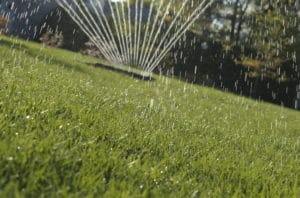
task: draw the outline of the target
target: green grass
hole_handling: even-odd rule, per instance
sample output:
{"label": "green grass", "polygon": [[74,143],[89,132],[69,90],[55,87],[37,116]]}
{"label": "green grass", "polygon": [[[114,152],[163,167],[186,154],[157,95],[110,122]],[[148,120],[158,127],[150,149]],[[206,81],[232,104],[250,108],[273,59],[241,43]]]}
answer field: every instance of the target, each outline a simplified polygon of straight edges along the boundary
{"label": "green grass", "polygon": [[261,103],[245,98],[204,87],[188,84],[171,78],[155,76],[156,82],[145,82],[111,71],[87,66],[83,62],[96,62],[97,60],[66,51],[44,47],[40,45],[1,36],[0,42],[0,197],[176,197],[300,197],[300,112],[265,103]]}

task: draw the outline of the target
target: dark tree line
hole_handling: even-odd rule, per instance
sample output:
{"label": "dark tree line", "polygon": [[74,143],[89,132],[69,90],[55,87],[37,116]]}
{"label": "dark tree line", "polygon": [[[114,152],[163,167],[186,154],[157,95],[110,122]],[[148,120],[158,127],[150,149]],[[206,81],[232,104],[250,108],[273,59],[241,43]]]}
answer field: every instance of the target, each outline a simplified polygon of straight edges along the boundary
{"label": "dark tree line", "polygon": [[298,22],[300,15],[299,0],[287,0],[283,1],[275,0],[225,0],[221,1],[216,1],[214,6],[206,12],[206,15],[200,18],[195,26],[186,36],[190,42],[196,41],[194,48],[185,48],[178,44],[174,49],[173,54],[176,58],[177,62],[170,64],[175,74],[191,82],[204,84],[258,99],[263,100],[290,107],[294,107],[294,102],[296,95],[296,85],[300,83],[300,75],[299,60],[296,59],[300,54],[300,27]]}

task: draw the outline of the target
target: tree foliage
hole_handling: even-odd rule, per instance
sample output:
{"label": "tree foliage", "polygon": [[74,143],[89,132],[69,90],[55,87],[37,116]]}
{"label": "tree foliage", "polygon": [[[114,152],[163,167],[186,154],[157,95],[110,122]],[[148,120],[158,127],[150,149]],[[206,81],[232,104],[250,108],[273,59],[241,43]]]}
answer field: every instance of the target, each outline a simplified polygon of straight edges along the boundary
{"label": "tree foliage", "polygon": [[[299,6],[296,0],[275,1],[265,0],[228,0],[220,1],[216,0],[214,5],[209,9],[205,15],[197,20],[197,22],[191,30],[195,38],[189,36],[190,40],[187,44],[196,40],[194,48],[185,48],[177,45],[173,50],[184,58],[175,65],[178,74],[186,73],[190,74],[190,80],[197,82],[198,80],[203,81],[204,76],[217,87],[253,97],[285,105],[292,107],[295,96],[295,86],[299,83],[300,77],[299,62],[296,61],[300,51],[299,47],[300,42],[299,25],[297,21],[299,20]],[[194,74],[194,66],[198,68],[199,74]],[[202,48],[206,45],[206,49]]]}

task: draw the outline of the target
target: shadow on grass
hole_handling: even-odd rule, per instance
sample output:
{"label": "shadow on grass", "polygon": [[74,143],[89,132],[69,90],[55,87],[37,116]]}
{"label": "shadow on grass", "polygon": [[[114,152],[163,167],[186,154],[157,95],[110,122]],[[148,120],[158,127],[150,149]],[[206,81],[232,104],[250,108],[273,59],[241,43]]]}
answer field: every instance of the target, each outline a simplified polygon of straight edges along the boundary
{"label": "shadow on grass", "polygon": [[[22,50],[27,54],[32,57],[38,58],[38,59],[42,61],[45,60],[50,61],[51,59],[51,64],[62,65],[64,68],[80,72],[86,73],[87,72],[78,66],[78,65],[70,63],[67,61],[56,59],[58,58],[54,59],[51,57],[46,53],[45,52],[43,56],[41,56],[41,50],[33,47],[26,46],[24,43],[20,42],[16,42],[13,40],[0,39],[0,46],[3,45],[8,47],[12,49]],[[135,72],[124,70],[125,69],[115,67],[101,63],[84,63],[91,66],[92,66],[96,68],[100,68],[112,71],[126,75],[132,77],[132,78],[141,80],[146,81],[155,81],[154,77],[139,74]]]}
{"label": "shadow on grass", "polygon": [[[51,58],[49,55],[44,54],[44,56],[46,59],[51,60],[51,64],[58,65],[58,66],[62,66],[66,69],[83,73],[86,73],[86,71],[79,66],[74,63],[75,64],[70,63],[66,61],[60,60],[56,58],[56,59]],[[31,49],[32,50],[25,52],[29,55],[33,57],[38,57],[40,58],[38,59],[42,61],[44,59],[42,59],[43,57],[39,57],[40,56],[40,52],[39,50]]]}
{"label": "shadow on grass", "polygon": [[42,57],[40,49],[36,49],[32,47],[29,47],[22,43],[14,42],[13,40],[7,41],[9,40],[0,39],[0,46],[5,46],[11,48],[11,49],[22,50],[28,55],[32,57],[37,58],[41,61],[45,60],[51,60],[51,64],[60,65],[67,69],[84,73],[87,72],[80,68],[80,67],[70,63],[66,61],[54,59],[49,56],[50,55],[44,54]]}
{"label": "shadow on grass", "polygon": [[30,49],[28,47],[23,45],[22,43],[18,43],[11,41],[4,40],[0,38],[0,47],[3,46],[4,46],[8,47],[12,49],[22,50],[26,50]]}
{"label": "shadow on grass", "polygon": [[145,76],[137,73],[124,70],[120,68],[118,68],[108,65],[100,63],[87,63],[85,64],[90,65],[97,68],[101,68],[112,71],[126,75],[132,77],[132,78],[146,81],[155,81],[155,79],[153,77],[149,76]]}

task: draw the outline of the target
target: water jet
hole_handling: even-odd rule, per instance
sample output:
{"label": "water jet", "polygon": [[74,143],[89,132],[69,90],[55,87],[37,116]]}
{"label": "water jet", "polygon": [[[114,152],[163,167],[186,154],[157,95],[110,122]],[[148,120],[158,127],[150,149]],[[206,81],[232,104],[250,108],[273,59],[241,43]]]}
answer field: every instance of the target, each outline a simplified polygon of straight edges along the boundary
{"label": "water jet", "polygon": [[214,0],[201,0],[197,1],[185,0],[180,1],[174,0],[166,1],[168,0],[124,0],[120,1],[102,0],[55,0],[71,17],[110,63],[132,66],[140,69],[144,72],[143,77],[147,73],[151,73],[159,64],[173,47],[189,29],[198,18],[210,7]]}

